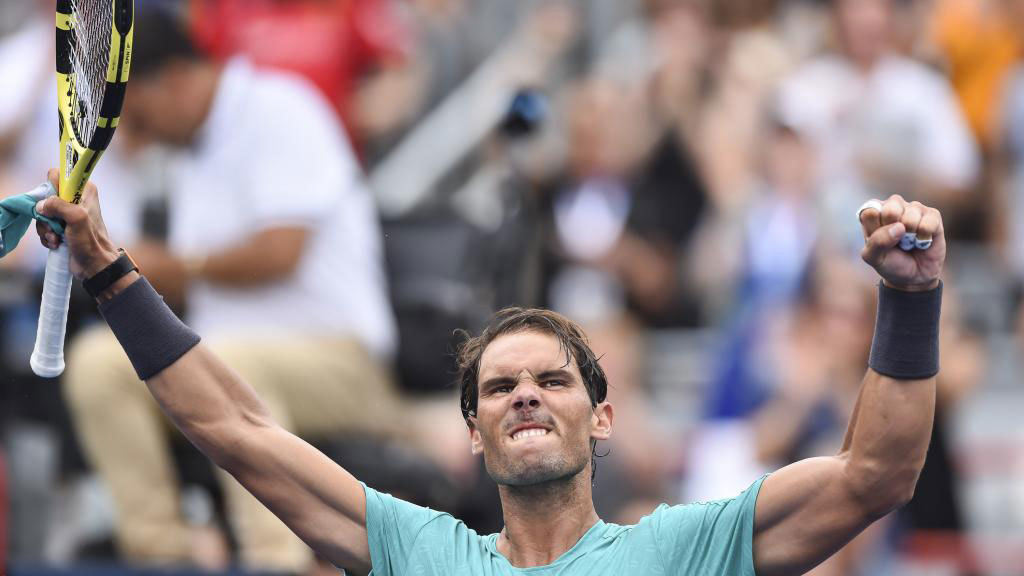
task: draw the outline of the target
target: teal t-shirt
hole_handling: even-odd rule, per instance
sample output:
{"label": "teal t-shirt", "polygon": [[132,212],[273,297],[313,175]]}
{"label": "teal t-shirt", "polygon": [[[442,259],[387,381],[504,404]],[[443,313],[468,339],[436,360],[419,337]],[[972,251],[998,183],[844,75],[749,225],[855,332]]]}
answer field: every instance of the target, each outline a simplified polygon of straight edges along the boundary
{"label": "teal t-shirt", "polygon": [[367,487],[367,529],[374,576],[603,576],[638,575],[755,576],[752,554],[754,508],[763,477],[736,498],[681,506],[662,505],[635,525],[623,526],[599,521],[569,550],[549,565],[523,569],[513,567],[496,549],[497,534],[481,536],[450,515],[411,504]]}

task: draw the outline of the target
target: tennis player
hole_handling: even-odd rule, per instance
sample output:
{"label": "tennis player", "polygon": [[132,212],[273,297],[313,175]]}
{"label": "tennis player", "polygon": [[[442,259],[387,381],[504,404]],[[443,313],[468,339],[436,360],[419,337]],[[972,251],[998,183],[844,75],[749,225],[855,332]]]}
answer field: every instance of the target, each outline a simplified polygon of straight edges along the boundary
{"label": "tennis player", "polygon": [[[500,492],[506,527],[498,534],[480,536],[449,515],[412,505],[364,486],[342,468],[274,422],[252,389],[199,342],[201,338],[177,319],[106,234],[95,188],[90,184],[79,206],[51,197],[37,207],[42,214],[65,220],[74,273],[98,289],[99,308],[140,375],[168,417],[212,460],[233,475],[322,556],[353,573],[380,575],[637,575],[660,574],[773,576],[804,573],[828,557],[870,524],[909,501],[923,463],[934,413],[942,268],[946,251],[941,216],[936,210],[895,197],[868,205],[859,215],[866,240],[862,258],[881,275],[877,324],[867,374],[840,454],[795,463],[761,479],[734,499],[684,506],[661,506],[633,527],[604,523],[596,514],[591,494],[593,444],[612,435],[614,408],[605,399],[607,381],[581,330],[569,320],[547,311],[514,309],[498,313],[479,337],[469,339],[460,352],[463,412],[469,429],[469,449],[481,455]],[[52,249],[59,241],[51,231],[39,228],[44,245]],[[917,243],[898,246],[907,233],[916,234]]]}

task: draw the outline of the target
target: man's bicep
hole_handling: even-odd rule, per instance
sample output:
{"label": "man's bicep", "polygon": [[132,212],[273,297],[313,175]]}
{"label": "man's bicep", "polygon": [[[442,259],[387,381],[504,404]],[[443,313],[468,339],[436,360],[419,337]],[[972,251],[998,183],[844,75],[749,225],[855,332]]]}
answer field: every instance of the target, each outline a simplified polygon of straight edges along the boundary
{"label": "man's bicep", "polygon": [[363,487],[351,474],[300,438],[275,425],[261,428],[242,442],[239,447],[244,456],[236,459],[237,464],[228,471],[303,540],[321,555],[337,565],[357,574],[369,573],[371,565],[366,526],[366,497]]}
{"label": "man's bicep", "polygon": [[801,574],[828,558],[870,524],[873,520],[847,486],[845,460],[841,457],[822,457],[799,461],[772,474],[764,481],[755,507],[754,530],[754,562],[758,576],[772,576]]}

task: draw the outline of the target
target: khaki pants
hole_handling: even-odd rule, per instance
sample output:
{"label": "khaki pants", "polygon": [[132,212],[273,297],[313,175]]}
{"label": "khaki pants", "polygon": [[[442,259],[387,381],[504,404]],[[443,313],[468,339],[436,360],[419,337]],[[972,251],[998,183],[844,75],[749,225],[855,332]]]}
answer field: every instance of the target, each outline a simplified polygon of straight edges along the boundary
{"label": "khaki pants", "polygon": [[[168,436],[174,433],[144,384],[138,380],[125,354],[106,325],[89,330],[75,338],[68,355],[65,389],[68,403],[86,454],[110,488],[116,508],[118,545],[125,559],[148,564],[188,563],[190,556],[190,532],[181,515],[178,489]],[[353,339],[288,338],[279,340],[261,339],[203,342],[253,386],[278,423],[301,436],[319,436],[355,431],[389,436],[401,421],[399,401],[386,371]],[[221,473],[231,524],[241,548],[241,563],[251,569],[297,572],[308,567],[312,553],[291,531],[227,474]]]}

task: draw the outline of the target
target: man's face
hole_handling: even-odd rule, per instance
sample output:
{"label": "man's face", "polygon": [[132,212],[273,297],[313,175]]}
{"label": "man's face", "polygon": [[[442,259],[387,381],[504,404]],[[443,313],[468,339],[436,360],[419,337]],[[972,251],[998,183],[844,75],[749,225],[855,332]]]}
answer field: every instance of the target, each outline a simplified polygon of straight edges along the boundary
{"label": "man's face", "polygon": [[892,39],[893,13],[892,0],[837,0],[836,9],[837,23],[844,49],[851,58],[860,62],[874,62],[888,50]]}
{"label": "man's face", "polygon": [[195,120],[193,96],[195,90],[190,86],[188,71],[181,66],[175,65],[148,74],[139,78],[132,78],[128,88],[122,112],[125,129],[141,142],[152,142],[175,146],[184,146],[190,143],[195,131]]}
{"label": "man's face", "polygon": [[477,417],[471,419],[470,433],[473,453],[483,454],[489,475],[500,485],[527,486],[575,476],[585,469],[590,461],[592,440],[606,440],[610,435],[613,409],[606,401],[593,408],[575,360],[569,359],[556,336],[530,331],[503,335],[491,342],[482,355],[479,372]]}

